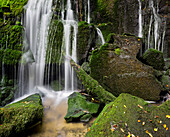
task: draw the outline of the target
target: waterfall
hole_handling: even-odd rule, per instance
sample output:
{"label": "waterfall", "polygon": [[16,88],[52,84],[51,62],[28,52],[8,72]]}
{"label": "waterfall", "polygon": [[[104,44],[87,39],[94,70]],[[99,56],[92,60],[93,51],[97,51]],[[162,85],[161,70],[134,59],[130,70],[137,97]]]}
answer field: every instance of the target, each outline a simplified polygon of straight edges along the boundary
{"label": "waterfall", "polygon": [[159,8],[158,3],[159,5],[158,1],[154,2],[155,1],[151,0],[149,2],[149,7],[151,10],[151,15],[149,25],[148,33],[147,42],[148,42],[147,44],[148,46],[146,47],[150,48],[154,48],[155,49],[163,52],[164,50],[164,40],[166,27],[165,23],[166,24],[164,20],[159,16],[158,11],[158,6]]}
{"label": "waterfall", "polygon": [[33,92],[33,90],[36,86],[43,85],[44,75],[45,62],[46,50],[47,42],[48,28],[51,16],[51,14],[52,0],[29,0],[26,6],[25,7],[26,11],[24,17],[25,36],[26,45],[25,48],[31,49],[24,53],[23,57],[27,58],[30,52],[31,52],[35,62],[31,63],[27,62],[22,63],[19,70],[20,71],[19,76],[19,93],[15,96],[18,97],[30,92]]}
{"label": "waterfall", "polygon": [[142,1],[138,0],[139,4],[139,28],[138,37],[142,37],[141,38],[143,37],[142,30],[142,25],[143,27],[142,22],[142,13],[141,2]]}
{"label": "waterfall", "polygon": [[106,44],[105,43],[105,41],[102,33],[100,29],[99,28],[95,28],[97,29],[97,33],[99,38],[101,41],[102,45]]}
{"label": "waterfall", "polygon": [[88,21],[86,22],[90,23],[90,0],[88,0]]}
{"label": "waterfall", "polygon": [[[77,60],[76,55],[77,37],[78,27],[78,23],[74,20],[73,9],[72,11],[71,6],[72,6],[70,0],[67,0],[66,17],[63,17],[61,18],[64,19],[66,18],[66,20],[62,20],[64,25],[64,47],[65,51],[64,52],[66,57],[65,60],[65,91],[72,90],[72,91],[77,87],[74,87],[74,82],[75,78],[74,75],[74,71],[70,64],[70,62],[68,58],[72,58],[76,63]],[[71,36],[73,36],[73,40],[71,40]],[[73,28],[73,32],[72,34],[72,30]],[[72,48],[71,50],[71,46],[72,44]],[[64,14],[62,15],[64,16]]]}

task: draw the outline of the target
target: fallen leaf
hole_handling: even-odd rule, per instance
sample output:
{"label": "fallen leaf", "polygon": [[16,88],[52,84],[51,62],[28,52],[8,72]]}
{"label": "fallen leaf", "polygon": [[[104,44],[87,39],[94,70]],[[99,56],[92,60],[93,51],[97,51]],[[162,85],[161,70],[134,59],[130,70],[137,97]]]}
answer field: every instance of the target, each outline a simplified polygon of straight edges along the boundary
{"label": "fallen leaf", "polygon": [[142,109],[144,108],[138,104],[138,107]]}
{"label": "fallen leaf", "polygon": [[166,128],[167,127],[166,124],[163,124],[163,127]]}
{"label": "fallen leaf", "polygon": [[158,128],[154,128],[154,131],[157,132],[158,130]]}
{"label": "fallen leaf", "polygon": [[170,118],[170,115],[166,115],[166,118]]}
{"label": "fallen leaf", "polygon": [[137,40],[140,41],[140,39]]}
{"label": "fallen leaf", "polygon": [[127,108],[125,104],[124,107],[125,108]]}
{"label": "fallen leaf", "polygon": [[166,127],[166,130],[168,130],[168,127]]}
{"label": "fallen leaf", "polygon": [[97,125],[97,123],[94,124]]}
{"label": "fallen leaf", "polygon": [[142,120],[138,120],[138,123],[142,122],[140,121]]}
{"label": "fallen leaf", "polygon": [[89,133],[90,129],[90,127],[88,130]]}
{"label": "fallen leaf", "polygon": [[142,122],[143,127],[145,124],[145,122]]}
{"label": "fallen leaf", "polygon": [[159,116],[155,116],[154,118],[159,118]]}
{"label": "fallen leaf", "polygon": [[124,134],[124,131],[121,127],[120,129]]}
{"label": "fallen leaf", "polygon": [[115,125],[112,126],[116,128],[117,128],[117,127],[116,123]]}
{"label": "fallen leaf", "polygon": [[146,133],[151,137],[153,137],[151,133],[147,130],[146,129]]}

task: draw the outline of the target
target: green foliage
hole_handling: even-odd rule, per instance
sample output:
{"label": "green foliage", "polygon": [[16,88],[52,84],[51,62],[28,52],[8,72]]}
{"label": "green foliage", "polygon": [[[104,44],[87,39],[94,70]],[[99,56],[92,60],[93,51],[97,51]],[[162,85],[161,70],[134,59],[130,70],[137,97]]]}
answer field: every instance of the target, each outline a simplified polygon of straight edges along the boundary
{"label": "green foliage", "polygon": [[119,48],[118,48],[116,49],[115,50],[115,54],[119,55],[124,51]]}

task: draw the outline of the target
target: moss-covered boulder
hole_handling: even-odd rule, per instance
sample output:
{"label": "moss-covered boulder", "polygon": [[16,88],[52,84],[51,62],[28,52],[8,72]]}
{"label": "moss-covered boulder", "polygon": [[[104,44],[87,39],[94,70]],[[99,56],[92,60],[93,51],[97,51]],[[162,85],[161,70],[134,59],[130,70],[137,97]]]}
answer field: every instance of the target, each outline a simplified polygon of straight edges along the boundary
{"label": "moss-covered boulder", "polygon": [[168,75],[163,75],[161,78],[161,82],[164,88],[168,90],[170,90],[170,76]]}
{"label": "moss-covered boulder", "polygon": [[143,99],[133,96],[132,95],[123,93],[113,102],[112,101],[109,105],[108,103],[95,121],[92,126],[88,131],[89,131],[86,135],[86,137],[91,137],[93,136],[98,137],[102,137],[106,136],[111,137],[135,136],[150,137],[148,136],[161,137],[168,137],[170,134],[170,130],[168,129],[170,126],[170,121],[169,117],[170,111],[170,101],[164,102],[161,106],[157,106],[146,103]]}
{"label": "moss-covered boulder", "polygon": [[148,49],[144,54],[142,58],[145,63],[151,66],[155,69],[159,70],[163,70],[165,66],[164,57],[163,58],[163,53],[157,50],[153,49]]}
{"label": "moss-covered boulder", "polygon": [[100,105],[96,103],[89,102],[86,97],[81,95],[80,93],[76,92],[75,92],[69,96],[68,99],[68,108],[66,116],[64,117],[67,122],[80,121],[84,122],[88,122],[92,116],[93,115],[97,113],[99,109],[99,107]]}
{"label": "moss-covered boulder", "polygon": [[12,104],[10,104],[4,107],[0,108],[0,137],[18,136],[22,134],[24,137],[24,131],[32,126],[37,123],[37,122],[42,120],[43,112],[43,108],[41,98],[39,95],[40,94],[34,94],[22,100]]}
{"label": "moss-covered boulder", "polygon": [[159,100],[159,94],[162,88],[160,84],[154,75],[154,69],[151,67],[140,62],[136,57],[139,50],[142,45],[142,40],[137,37],[133,36],[126,36],[111,34],[111,36],[109,36],[110,40],[108,39],[109,43],[104,44],[100,49],[94,50],[90,60],[91,73],[90,75],[102,85],[106,90],[110,92],[114,95],[117,96],[121,93],[129,93],[136,96],[143,98],[147,100]]}
{"label": "moss-covered boulder", "polygon": [[78,65],[72,60],[71,59],[71,64],[73,68],[74,68],[77,73],[77,75],[79,79],[82,83],[84,86],[84,87],[88,93],[89,94],[94,95],[92,96],[98,97],[96,98],[101,101],[99,102],[105,104],[113,101],[113,99],[114,101],[116,97],[112,94],[104,89],[100,84],[83,70],[83,68]]}
{"label": "moss-covered boulder", "polygon": [[93,24],[88,24],[88,23],[84,21],[80,21],[82,22],[79,22],[78,27],[77,45],[77,59],[79,63],[80,64],[81,64],[88,58],[89,52],[92,48],[93,46],[94,48],[97,36],[97,31]]}

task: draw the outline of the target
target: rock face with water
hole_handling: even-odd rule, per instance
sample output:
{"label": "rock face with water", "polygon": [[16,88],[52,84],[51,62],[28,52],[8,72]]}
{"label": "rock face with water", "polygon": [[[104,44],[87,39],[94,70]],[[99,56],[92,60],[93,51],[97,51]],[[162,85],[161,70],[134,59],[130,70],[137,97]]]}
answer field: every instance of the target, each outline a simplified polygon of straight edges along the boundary
{"label": "rock face with water", "polygon": [[142,137],[149,136],[163,136],[168,137],[170,133],[170,129],[166,128],[170,126],[170,119],[168,118],[170,111],[170,101],[168,101],[164,103],[160,106],[154,106],[145,102],[143,99],[127,94],[123,93],[113,102],[105,106],[105,107],[93,124],[89,131],[86,135],[86,137],[99,136],[112,136],[117,137],[128,136],[130,133],[131,137],[133,133],[134,136],[144,136]]}
{"label": "rock face with water", "polygon": [[41,98],[38,94],[34,94],[22,100],[12,104],[6,106],[2,108],[0,108],[0,137],[9,136],[17,136],[17,135],[22,133],[23,137],[24,135],[24,131],[38,122],[42,120],[43,112],[43,108],[41,100]]}
{"label": "rock face with water", "polygon": [[158,100],[159,98],[159,94],[161,90],[161,86],[157,79],[155,78],[154,74],[154,70],[153,68],[142,63],[136,58],[138,52],[142,44],[142,40],[136,37],[132,36],[126,36],[111,34],[112,35],[108,37],[112,39],[112,40],[107,39],[109,43],[107,43],[101,47],[101,48],[94,51],[93,52],[91,59],[90,65],[91,69],[91,76],[99,82],[105,89],[113,94],[113,95],[118,96],[121,92],[129,93],[147,100]]}
{"label": "rock face with water", "polygon": [[92,115],[97,114],[100,105],[96,103],[89,102],[86,97],[81,95],[80,93],[76,92],[75,92],[69,96],[68,101],[68,108],[66,116],[64,117],[67,122],[80,121],[84,122],[88,122],[92,117]]}

